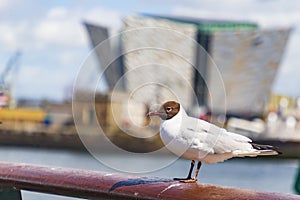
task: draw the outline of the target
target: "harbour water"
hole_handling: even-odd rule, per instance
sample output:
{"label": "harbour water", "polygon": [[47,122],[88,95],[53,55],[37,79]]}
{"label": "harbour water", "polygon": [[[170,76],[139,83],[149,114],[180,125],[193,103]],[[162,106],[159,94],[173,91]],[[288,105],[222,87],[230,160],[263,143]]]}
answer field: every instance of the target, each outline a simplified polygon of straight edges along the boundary
{"label": "harbour water", "polygon": [[[273,159],[253,158],[243,159],[231,159],[223,163],[208,165],[202,165],[199,177],[199,182],[205,184],[212,184],[265,191],[287,193],[294,193],[293,187],[297,172],[298,166],[298,160],[294,159]],[[0,147],[0,162],[12,162],[33,164],[74,168],[112,172],[118,171],[106,166],[97,160],[87,152],[83,152],[63,150],[56,150],[37,148],[9,147]],[[170,165],[158,170],[149,173],[137,174],[142,176],[163,177],[167,178],[176,177],[186,177],[189,168],[190,162],[183,159],[178,159]],[[150,158],[143,156],[143,154],[136,154],[136,160],[128,162],[128,158],[122,156],[111,154],[107,154],[111,159],[118,160],[121,166],[124,165],[141,166],[153,163],[153,169],[161,162],[170,157],[162,156],[158,156]],[[76,199],[53,195],[49,195],[24,191],[22,191],[23,199],[29,199],[33,200],[42,199],[50,200],[59,199]]]}

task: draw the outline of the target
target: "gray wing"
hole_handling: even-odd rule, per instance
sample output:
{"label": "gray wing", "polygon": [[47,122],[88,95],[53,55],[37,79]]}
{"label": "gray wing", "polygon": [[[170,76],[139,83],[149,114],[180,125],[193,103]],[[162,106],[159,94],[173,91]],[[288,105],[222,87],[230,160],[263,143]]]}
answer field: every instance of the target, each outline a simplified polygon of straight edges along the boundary
{"label": "gray wing", "polygon": [[229,132],[223,128],[217,126],[202,120],[194,118],[189,117],[187,122],[184,124],[188,124],[185,128],[184,134],[190,135],[188,138],[193,138],[190,142],[192,148],[196,148],[211,154],[218,153],[222,153],[235,152],[237,151],[242,152],[246,152],[253,151],[252,145],[248,142],[251,142],[251,139],[241,135]]}

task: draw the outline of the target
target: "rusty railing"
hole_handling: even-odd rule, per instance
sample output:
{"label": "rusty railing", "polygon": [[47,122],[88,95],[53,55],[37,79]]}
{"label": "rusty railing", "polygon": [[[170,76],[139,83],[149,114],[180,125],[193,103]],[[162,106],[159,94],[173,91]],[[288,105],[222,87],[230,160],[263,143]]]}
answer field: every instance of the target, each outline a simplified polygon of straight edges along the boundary
{"label": "rusty railing", "polygon": [[217,186],[197,183],[182,183],[169,179],[142,177],[138,177],[129,175],[82,170],[57,167],[34,166],[32,165],[8,163],[0,163],[0,194],[0,199],[10,199],[12,200],[21,199],[21,190],[25,190],[53,194],[91,199],[251,199],[259,200],[274,199],[291,200],[295,199],[300,200],[300,196],[294,195],[265,192]]}

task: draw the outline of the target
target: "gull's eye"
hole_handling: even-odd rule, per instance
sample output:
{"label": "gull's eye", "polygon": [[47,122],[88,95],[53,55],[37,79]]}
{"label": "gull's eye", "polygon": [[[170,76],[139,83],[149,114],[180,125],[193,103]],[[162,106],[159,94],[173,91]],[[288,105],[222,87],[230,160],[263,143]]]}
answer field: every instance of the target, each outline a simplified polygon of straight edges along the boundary
{"label": "gull's eye", "polygon": [[172,111],[172,107],[166,107],[166,111],[168,112]]}

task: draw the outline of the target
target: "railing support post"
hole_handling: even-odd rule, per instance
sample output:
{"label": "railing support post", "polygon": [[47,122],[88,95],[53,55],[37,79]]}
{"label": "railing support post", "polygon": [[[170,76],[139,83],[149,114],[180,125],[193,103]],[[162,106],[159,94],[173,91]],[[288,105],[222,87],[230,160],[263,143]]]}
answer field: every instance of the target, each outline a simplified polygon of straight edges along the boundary
{"label": "railing support post", "polygon": [[22,200],[21,193],[21,191],[17,189],[9,188],[1,188],[0,186],[0,200]]}

